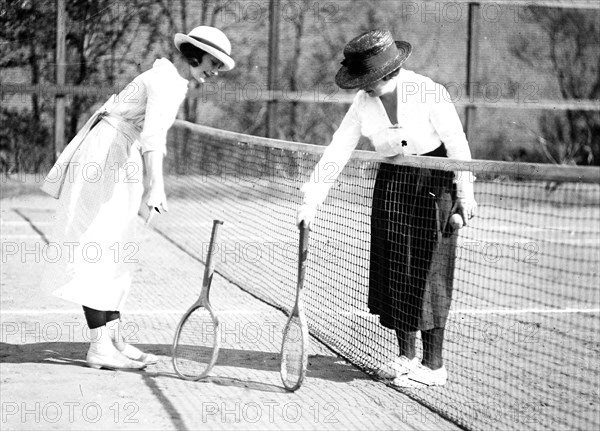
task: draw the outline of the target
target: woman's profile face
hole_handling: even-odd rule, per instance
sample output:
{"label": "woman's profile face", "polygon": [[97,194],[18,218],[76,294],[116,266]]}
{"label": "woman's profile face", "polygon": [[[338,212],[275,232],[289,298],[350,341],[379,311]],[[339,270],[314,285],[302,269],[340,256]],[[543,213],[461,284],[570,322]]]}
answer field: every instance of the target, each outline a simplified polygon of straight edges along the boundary
{"label": "woman's profile face", "polygon": [[363,90],[371,97],[379,97],[393,92],[395,88],[396,84],[395,79],[391,79],[387,80],[388,81],[382,79],[366,85],[360,88]]}
{"label": "woman's profile face", "polygon": [[223,66],[223,63],[215,57],[210,54],[206,53],[203,57],[201,63],[194,59],[188,60],[188,62],[190,65],[190,72],[193,78],[199,82],[202,83],[214,76],[217,76],[219,68]]}

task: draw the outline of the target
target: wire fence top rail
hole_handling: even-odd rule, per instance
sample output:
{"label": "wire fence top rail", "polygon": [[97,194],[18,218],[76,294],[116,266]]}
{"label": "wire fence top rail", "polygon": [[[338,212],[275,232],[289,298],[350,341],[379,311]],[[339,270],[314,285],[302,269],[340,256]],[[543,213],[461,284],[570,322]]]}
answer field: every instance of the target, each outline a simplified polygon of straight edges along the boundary
{"label": "wire fence top rail", "polygon": [[443,3],[462,3],[479,4],[484,6],[489,5],[505,5],[519,7],[531,6],[532,7],[546,7],[565,8],[588,9],[600,9],[600,3],[596,0],[474,0],[448,0]]}
{"label": "wire fence top rail", "polygon": [[[600,184],[600,167],[572,166],[532,163],[482,160],[462,160],[420,156],[406,156],[384,157],[374,151],[354,150],[351,159],[374,163],[379,162],[448,171],[469,171],[477,175],[484,175],[505,176],[518,179],[591,183]],[[250,145],[315,154],[321,154],[325,151],[326,146],[274,139],[244,134],[200,125],[176,119],[174,127],[184,129],[212,140],[231,142],[235,142],[242,145]]]}
{"label": "wire fence top rail", "polygon": [[[231,92],[227,87],[223,88],[224,97],[231,97],[232,93],[237,99],[254,102],[270,102],[274,101],[289,102],[316,103],[351,104],[356,93],[337,92],[333,93],[318,87],[312,90],[302,91],[289,91],[285,89],[274,89],[254,91],[255,83],[238,83]],[[600,100],[594,99],[540,99],[532,98],[518,99],[470,96],[466,98],[456,98],[452,102],[459,107],[489,108],[496,109],[563,110],[600,111]],[[38,84],[16,83],[5,82],[0,84],[0,99],[20,95],[30,95],[35,94],[39,97],[83,96],[94,97],[105,99],[120,92],[127,84],[116,84],[112,86],[98,85],[57,85],[50,83]],[[215,96],[213,92],[200,89],[192,89],[187,93],[205,99]]]}

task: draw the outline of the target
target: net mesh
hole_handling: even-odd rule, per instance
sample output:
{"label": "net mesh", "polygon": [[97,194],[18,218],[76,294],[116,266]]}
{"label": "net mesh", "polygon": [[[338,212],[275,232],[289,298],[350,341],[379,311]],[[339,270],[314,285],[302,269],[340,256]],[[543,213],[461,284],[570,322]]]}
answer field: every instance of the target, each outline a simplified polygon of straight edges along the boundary
{"label": "net mesh", "polygon": [[[445,201],[426,196],[453,191],[445,171],[436,169],[393,168],[380,202],[374,204],[374,188],[381,179],[382,164],[364,159],[351,159],[332,189],[313,226],[304,287],[305,310],[311,333],[362,369],[374,375],[399,354],[397,335],[379,316],[370,313],[376,293],[372,289],[378,273],[391,296],[383,313],[397,325],[411,325],[408,316],[416,323],[438,318],[451,294],[451,306],[445,323],[444,360],[449,376],[446,386],[398,389],[459,424],[472,429],[591,429],[600,425],[598,393],[600,370],[599,310],[600,186],[596,179],[589,183],[535,179],[522,175],[531,165],[512,165],[514,169],[479,175],[474,190],[479,207],[476,218],[456,234],[438,224],[451,210]],[[264,144],[265,140],[177,122],[169,134],[169,153],[165,162],[166,186],[170,210],[167,217],[158,218],[155,229],[189,253],[204,259],[213,218],[225,221],[216,252],[217,272],[259,298],[289,312],[296,294],[297,244],[296,212],[301,201],[301,188],[319,159],[322,148],[289,143]],[[411,207],[402,196],[414,199],[415,188],[420,186],[424,191]],[[375,226],[386,212],[394,219],[383,228]],[[421,332],[417,334],[416,355],[423,358]],[[435,277],[426,274],[428,265],[436,265]],[[373,232],[387,232],[387,237],[373,240]],[[411,223],[406,210],[417,211]]]}

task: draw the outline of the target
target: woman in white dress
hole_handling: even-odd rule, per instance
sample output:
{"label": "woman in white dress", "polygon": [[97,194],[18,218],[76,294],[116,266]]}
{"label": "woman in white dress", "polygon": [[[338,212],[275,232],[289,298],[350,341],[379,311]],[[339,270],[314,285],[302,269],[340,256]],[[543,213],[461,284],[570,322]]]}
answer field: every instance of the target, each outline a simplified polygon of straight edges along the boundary
{"label": "woman in white dress", "polygon": [[[465,224],[473,217],[476,206],[473,191],[473,177],[467,172],[460,172],[458,176],[446,171],[381,163],[374,187],[371,220],[371,245],[368,307],[371,313],[379,316],[381,325],[396,331],[400,354],[379,373],[401,386],[444,385],[447,380],[447,372],[442,359],[444,331],[452,297],[454,264],[457,235],[448,222],[453,213],[461,214]],[[312,223],[318,208],[324,201],[335,178],[322,172],[332,172],[326,166],[333,164],[338,175],[348,161],[361,136],[369,138],[376,151],[385,156],[408,154],[469,160],[471,154],[459,117],[445,88],[428,78],[401,67],[412,51],[412,46],[407,42],[394,40],[390,32],[385,30],[374,30],[356,37],[345,46],[343,63],[336,76],[336,84],[344,89],[359,89],[348,111],[308,182],[303,186],[304,200],[298,212],[298,222]],[[423,346],[423,360],[420,364],[416,357],[416,331],[421,331]]]}
{"label": "woman in white dress", "polygon": [[[141,351],[123,340],[120,329],[120,315],[130,287],[137,247],[133,241],[138,210],[147,208],[148,220],[153,214],[168,210],[163,181],[162,162],[166,151],[166,136],[186,95],[188,83],[168,59],[155,60],[152,68],[136,77],[120,94],[114,95],[95,113],[64,150],[46,178],[41,189],[59,200],[52,245],[57,247],[56,258],[46,265],[44,284],[54,289],[54,295],[81,305],[91,334],[91,343],[87,356],[87,364],[94,368],[125,369],[140,369],[158,361],[156,356]],[[234,67],[230,42],[223,32],[213,27],[201,26],[194,28],[188,35],[177,33],[173,42],[186,61],[180,68],[184,75],[189,75],[200,83]]]}

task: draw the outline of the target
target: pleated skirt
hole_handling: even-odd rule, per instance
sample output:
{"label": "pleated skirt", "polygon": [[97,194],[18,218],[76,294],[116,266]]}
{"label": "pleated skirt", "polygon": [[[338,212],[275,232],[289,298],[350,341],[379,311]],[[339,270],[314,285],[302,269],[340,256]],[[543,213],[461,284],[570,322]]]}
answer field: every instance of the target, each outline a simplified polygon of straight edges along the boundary
{"label": "pleated skirt", "polygon": [[452,172],[381,163],[374,187],[371,222],[371,237],[370,272],[368,306],[371,313],[379,315],[380,323],[387,328],[406,331],[427,330],[445,326],[452,298],[457,239],[457,233],[449,225],[448,220],[452,213],[456,196]]}

